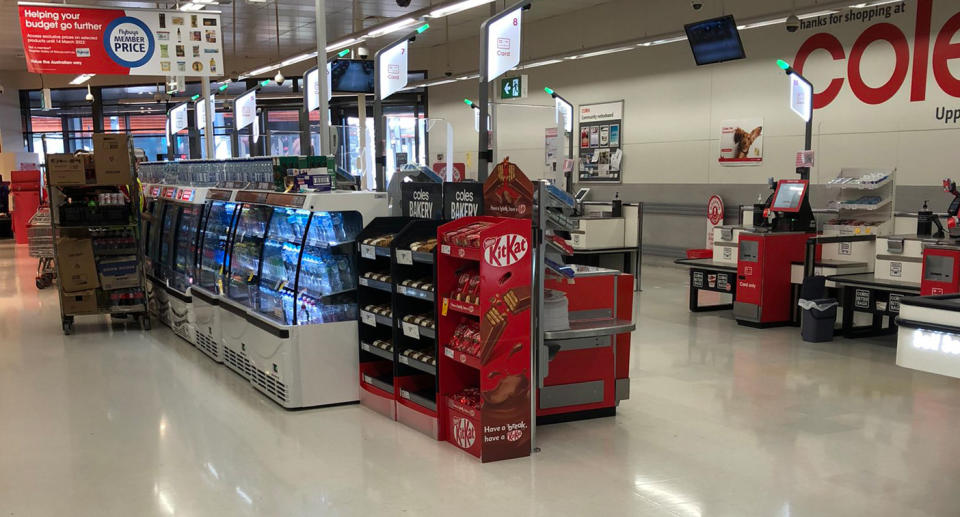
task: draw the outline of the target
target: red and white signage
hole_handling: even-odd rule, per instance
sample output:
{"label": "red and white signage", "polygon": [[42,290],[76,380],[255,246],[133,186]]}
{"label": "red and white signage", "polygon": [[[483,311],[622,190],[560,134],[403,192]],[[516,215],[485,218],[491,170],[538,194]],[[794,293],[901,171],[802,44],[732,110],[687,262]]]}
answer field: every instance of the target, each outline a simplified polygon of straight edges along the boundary
{"label": "red and white signage", "polygon": [[491,23],[488,29],[489,40],[487,51],[487,81],[490,82],[517,66],[520,61],[522,17],[523,8],[519,8],[514,11]]}
{"label": "red and white signage", "polygon": [[526,238],[517,234],[504,234],[485,243],[484,250],[484,259],[487,264],[496,267],[508,267],[518,262],[523,259],[529,250],[529,244]]}
{"label": "red and white signage", "polygon": [[21,35],[28,71],[35,73],[79,74],[220,76],[223,72],[223,59],[220,17],[219,13],[201,11],[191,12],[132,9],[100,9],[51,4],[20,3],[19,8]]}
{"label": "red and white signage", "polygon": [[707,209],[707,248],[712,248],[713,246],[714,232],[713,231],[715,227],[723,225],[724,221],[725,211],[724,205],[722,199],[717,195],[712,195],[708,202]]}
{"label": "red and white signage", "polygon": [[380,56],[377,64],[380,81],[380,99],[382,100],[387,98],[406,87],[408,82],[408,40],[401,43],[383,52]]}

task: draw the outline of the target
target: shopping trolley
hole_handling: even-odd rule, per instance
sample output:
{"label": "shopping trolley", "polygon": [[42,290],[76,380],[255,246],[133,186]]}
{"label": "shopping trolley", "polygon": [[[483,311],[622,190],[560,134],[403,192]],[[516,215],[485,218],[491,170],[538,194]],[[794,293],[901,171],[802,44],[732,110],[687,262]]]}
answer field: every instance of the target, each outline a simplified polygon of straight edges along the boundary
{"label": "shopping trolley", "polygon": [[50,286],[56,276],[53,241],[53,229],[51,225],[49,207],[41,206],[28,222],[27,227],[29,255],[39,259],[37,268],[36,285],[39,290]]}

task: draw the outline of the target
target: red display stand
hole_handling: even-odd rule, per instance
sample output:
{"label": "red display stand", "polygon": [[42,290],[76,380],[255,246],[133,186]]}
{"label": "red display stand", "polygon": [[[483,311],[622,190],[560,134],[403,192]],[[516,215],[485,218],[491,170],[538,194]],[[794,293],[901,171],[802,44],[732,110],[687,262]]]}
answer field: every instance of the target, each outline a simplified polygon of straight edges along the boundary
{"label": "red display stand", "polygon": [[28,244],[27,223],[36,212],[40,204],[41,190],[40,171],[12,171],[10,188],[12,200],[11,218],[16,244]]}
{"label": "red display stand", "polygon": [[[436,339],[442,350],[440,355],[438,408],[443,439],[486,462],[522,457],[530,455],[531,439],[531,297],[532,267],[531,226],[529,220],[489,217],[468,217],[441,226],[438,230],[437,291],[441,303]],[[480,277],[475,290],[466,289],[460,280],[465,274]]]}

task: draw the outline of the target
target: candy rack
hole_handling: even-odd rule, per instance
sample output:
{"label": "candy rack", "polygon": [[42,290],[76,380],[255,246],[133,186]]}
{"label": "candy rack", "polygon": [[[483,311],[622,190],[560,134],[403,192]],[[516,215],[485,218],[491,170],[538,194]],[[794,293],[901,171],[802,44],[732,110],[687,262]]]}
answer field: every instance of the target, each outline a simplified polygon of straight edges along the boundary
{"label": "candy rack", "polygon": [[442,349],[439,360],[439,418],[443,437],[452,444],[486,462],[528,456],[531,448],[531,297],[532,263],[531,224],[529,220],[491,217],[468,217],[440,226],[438,230],[437,279],[436,288],[440,309],[436,340]]}

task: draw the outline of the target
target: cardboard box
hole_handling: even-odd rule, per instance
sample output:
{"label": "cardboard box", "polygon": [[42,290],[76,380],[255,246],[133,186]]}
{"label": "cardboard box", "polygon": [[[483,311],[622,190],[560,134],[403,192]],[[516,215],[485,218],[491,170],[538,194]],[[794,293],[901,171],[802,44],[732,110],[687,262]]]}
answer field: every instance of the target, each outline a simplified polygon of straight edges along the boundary
{"label": "cardboard box", "polygon": [[49,181],[51,185],[57,186],[86,185],[86,173],[83,159],[69,154],[51,154],[47,156],[47,164]]}
{"label": "cardboard box", "polygon": [[136,256],[124,256],[108,259],[101,259],[97,266],[99,273],[100,284],[102,289],[106,291],[118,289],[137,287],[140,285],[138,262]]}
{"label": "cardboard box", "polygon": [[97,313],[98,307],[96,289],[61,294],[61,302],[62,312],[66,315],[75,315],[80,314]]}
{"label": "cardboard box", "polygon": [[132,142],[128,134],[101,134],[93,134],[95,170],[96,168],[96,185],[128,185],[132,183],[133,175],[132,171],[135,164]]}
{"label": "cardboard box", "polygon": [[99,288],[99,280],[91,239],[81,239],[62,237],[57,240],[57,248],[58,280],[64,292],[75,292]]}

